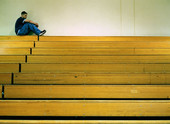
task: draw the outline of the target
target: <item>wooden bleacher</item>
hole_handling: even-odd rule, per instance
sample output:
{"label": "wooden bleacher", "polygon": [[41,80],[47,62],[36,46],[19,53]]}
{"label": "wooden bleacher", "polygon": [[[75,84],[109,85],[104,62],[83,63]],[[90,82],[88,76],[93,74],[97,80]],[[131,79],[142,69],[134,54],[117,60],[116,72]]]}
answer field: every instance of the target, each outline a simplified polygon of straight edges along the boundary
{"label": "wooden bleacher", "polygon": [[124,73],[110,74],[106,73],[106,74],[89,74],[82,73],[76,74],[68,74],[50,73],[14,73],[14,79],[13,83],[16,84],[61,84],[65,83],[66,84],[106,84],[104,85],[111,84],[125,84],[123,85],[130,84],[144,84],[142,85],[149,84],[158,84],[156,85],[163,84],[170,84],[170,74],[166,73],[156,73],[158,74],[152,73],[146,73],[140,74],[142,73],[135,74],[130,73],[122,74]]}
{"label": "wooden bleacher", "polygon": [[55,123],[60,124],[97,124],[95,123],[100,124],[147,124],[145,123],[150,124],[169,124],[170,122],[170,121],[166,120],[146,120],[148,121],[142,120],[134,120],[136,121],[130,120],[117,120],[119,121],[115,120],[106,120],[108,121],[102,120],[96,120],[98,121],[94,120],[56,120],[58,121],[54,120],[0,120],[0,123],[3,124],[41,124],[39,123],[48,124],[57,124]]}
{"label": "wooden bleacher", "polygon": [[[0,92],[2,93],[2,85],[0,85]],[[2,95],[1,93],[0,98],[2,98]]]}
{"label": "wooden bleacher", "polygon": [[159,85],[133,85],[85,85],[7,85],[3,87],[5,92],[4,97],[5,98],[103,98],[152,98],[165,98],[163,99],[170,98],[169,90],[170,92],[170,86],[164,85],[165,86]]}
{"label": "wooden bleacher", "polygon": [[1,41],[0,44],[2,50],[2,47],[5,51],[5,48],[29,48],[34,47],[34,42],[32,41],[23,41],[25,42],[19,41]]}
{"label": "wooden bleacher", "polygon": [[12,78],[12,74],[10,73],[0,73],[0,84],[11,84]]}
{"label": "wooden bleacher", "polygon": [[0,41],[37,41],[37,37],[35,36],[23,36],[25,37],[21,36],[0,36]]}
{"label": "wooden bleacher", "polygon": [[[43,36],[39,37],[33,36],[0,36],[0,124],[7,123],[9,124],[20,123],[76,123],[82,124],[87,123],[106,123],[110,124],[137,123],[141,124],[146,123],[152,124],[159,123],[159,124],[170,123],[170,119],[152,120],[140,120],[139,118],[145,117],[166,118],[170,118],[170,43],[170,37],[107,37],[67,36]],[[39,116],[46,117],[87,117],[97,117],[97,120],[51,120],[34,120],[34,117],[41,117]],[[111,117],[113,120],[100,120],[101,117]],[[129,117],[138,118],[135,120],[126,120]],[[22,120],[22,116],[30,118],[28,120]],[[115,120],[118,117],[125,118],[125,120]]]}
{"label": "wooden bleacher", "polygon": [[36,100],[7,100],[3,101],[3,99],[0,103],[1,110],[0,115],[1,116],[52,116],[128,116],[168,116],[170,115],[169,110],[169,105],[170,107],[169,101],[163,100],[162,101],[144,100],[138,101],[140,100],[117,100],[119,101],[113,100],[40,100],[42,101]]}
{"label": "wooden bleacher", "polygon": [[0,73],[18,73],[19,71],[19,64],[6,64],[0,63]]}

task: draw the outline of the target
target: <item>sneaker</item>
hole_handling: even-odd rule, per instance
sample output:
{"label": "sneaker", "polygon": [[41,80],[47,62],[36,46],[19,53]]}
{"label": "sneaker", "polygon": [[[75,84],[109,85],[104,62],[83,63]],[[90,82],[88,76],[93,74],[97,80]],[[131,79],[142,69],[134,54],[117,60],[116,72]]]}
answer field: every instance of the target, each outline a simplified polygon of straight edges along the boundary
{"label": "sneaker", "polygon": [[46,30],[44,30],[40,32],[39,36],[41,36],[45,34],[46,32]]}

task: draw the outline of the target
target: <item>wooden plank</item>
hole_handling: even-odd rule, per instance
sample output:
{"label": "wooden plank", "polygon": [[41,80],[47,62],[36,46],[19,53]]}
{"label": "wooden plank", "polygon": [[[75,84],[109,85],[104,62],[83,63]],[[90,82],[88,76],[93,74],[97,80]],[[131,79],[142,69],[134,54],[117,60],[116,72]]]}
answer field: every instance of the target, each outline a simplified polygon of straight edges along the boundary
{"label": "wooden plank", "polygon": [[4,94],[4,98],[170,98],[170,86],[168,85],[5,85],[4,88],[5,93]]}
{"label": "wooden plank", "polygon": [[30,53],[30,48],[0,48],[0,55],[29,55]]}
{"label": "wooden plank", "polygon": [[41,124],[39,123],[48,124],[170,124],[170,120],[0,120],[0,123],[3,124]]}
{"label": "wooden plank", "polygon": [[36,72],[44,72],[67,73],[130,73],[128,72],[135,73],[152,73],[150,72],[157,73],[169,73],[170,71],[170,64],[22,64],[21,67],[21,72],[25,73]]}
{"label": "wooden plank", "polygon": [[27,40],[37,41],[38,39],[38,37],[36,36],[0,36],[0,41],[9,40],[16,40],[20,41],[18,40],[23,41],[29,41]]}
{"label": "wooden plank", "polygon": [[1,41],[0,44],[1,48],[29,48],[34,47],[34,42],[32,41],[22,41],[24,42],[18,41]]}
{"label": "wooden plank", "polygon": [[82,56],[95,55],[105,56],[108,55],[106,56],[110,55],[108,56],[115,55],[170,55],[170,49],[62,49],[46,48],[33,48],[32,50],[32,54],[35,55],[80,55]]}
{"label": "wooden plank", "polygon": [[19,72],[19,64],[0,64],[0,73],[15,73]]}
{"label": "wooden plank", "polygon": [[11,81],[12,77],[10,73],[6,74],[0,73],[0,84],[11,84]]}
{"label": "wooden plank", "polygon": [[2,85],[0,85],[0,98],[2,98]]}
{"label": "wooden plank", "polygon": [[134,49],[61,49],[45,48],[33,48],[32,50],[32,54],[35,55],[82,55],[80,56],[89,55],[104,55],[102,56],[107,55],[133,55],[134,53]]}
{"label": "wooden plank", "polygon": [[88,41],[90,42],[79,41],[81,42],[74,41],[70,42],[66,41],[59,42],[58,40],[58,42],[48,41],[42,41],[40,42],[36,42],[35,45],[36,48],[54,48],[71,49],[69,48],[75,49],[90,48],[101,49],[106,48],[104,49],[108,48],[106,49],[115,48],[124,48],[128,49],[133,48],[170,48],[170,40],[169,42],[167,41],[153,42],[155,41],[151,42],[134,42],[130,41],[114,42],[106,42],[108,41],[100,42],[95,41],[97,42]]}
{"label": "wooden plank", "polygon": [[85,74],[87,73],[81,74],[66,74],[48,73],[15,73],[14,76],[14,84],[170,84],[170,74]]}
{"label": "wooden plank", "polygon": [[170,41],[170,37],[168,36],[42,36],[38,39],[41,41]]}
{"label": "wooden plank", "polygon": [[135,55],[169,55],[170,53],[170,49],[135,49]]}
{"label": "wooden plank", "polygon": [[168,64],[145,64],[145,71],[148,72],[160,72],[165,73],[170,72],[170,65]]}
{"label": "wooden plank", "polygon": [[[21,67],[21,72],[25,73],[34,72],[48,72],[65,73],[75,73],[80,72],[78,73],[91,72],[109,72],[129,72],[125,70],[125,64],[22,64]],[[136,64],[135,66],[134,64],[129,67],[129,69],[131,69],[131,71],[143,72],[144,64],[140,64],[140,66]]]}
{"label": "wooden plank", "polygon": [[135,116],[139,117],[146,116],[170,116],[170,100],[140,100],[142,101],[136,100],[0,100],[0,116],[118,116],[122,117],[127,116]]}
{"label": "wooden plank", "polygon": [[170,56],[46,56],[41,56],[35,55],[33,56],[28,56],[27,59],[27,63],[52,63],[71,64],[81,64],[79,63],[86,64],[90,63],[97,64],[103,64],[101,63],[108,64],[121,64],[119,63],[130,64],[146,63],[162,63],[162,64],[166,63],[170,63]]}
{"label": "wooden plank", "polygon": [[0,56],[0,63],[25,63],[25,58],[27,57],[23,56]]}

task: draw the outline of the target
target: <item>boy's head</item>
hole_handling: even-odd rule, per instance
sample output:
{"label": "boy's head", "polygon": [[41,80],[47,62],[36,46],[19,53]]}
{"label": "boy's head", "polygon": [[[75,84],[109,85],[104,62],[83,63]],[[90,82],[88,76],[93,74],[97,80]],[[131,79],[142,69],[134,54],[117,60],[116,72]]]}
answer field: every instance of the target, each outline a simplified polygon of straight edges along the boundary
{"label": "boy's head", "polygon": [[27,17],[27,12],[23,11],[21,13],[21,17],[26,19]]}

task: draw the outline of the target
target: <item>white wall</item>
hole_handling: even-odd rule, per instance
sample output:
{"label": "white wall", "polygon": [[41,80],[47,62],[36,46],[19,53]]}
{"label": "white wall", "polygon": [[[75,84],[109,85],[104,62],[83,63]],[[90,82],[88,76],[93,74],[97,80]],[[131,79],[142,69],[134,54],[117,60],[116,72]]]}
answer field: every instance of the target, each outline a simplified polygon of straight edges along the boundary
{"label": "white wall", "polygon": [[170,0],[0,0],[0,35],[15,35],[14,28],[15,23],[16,19],[20,16],[20,12],[24,10],[28,12],[28,18],[34,21],[39,23],[41,29],[46,29],[47,31],[46,35],[51,36],[170,36]]}

